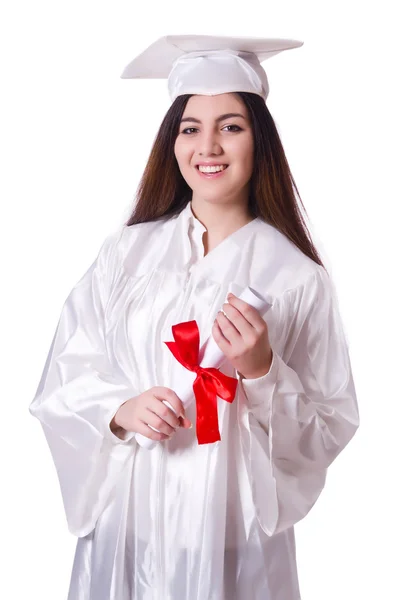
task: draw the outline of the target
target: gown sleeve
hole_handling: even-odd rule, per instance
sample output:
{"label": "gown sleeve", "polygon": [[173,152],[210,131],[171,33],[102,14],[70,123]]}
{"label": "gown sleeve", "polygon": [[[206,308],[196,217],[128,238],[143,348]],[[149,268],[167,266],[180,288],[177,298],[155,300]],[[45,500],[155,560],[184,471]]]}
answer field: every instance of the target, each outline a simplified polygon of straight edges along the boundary
{"label": "gown sleeve", "polygon": [[60,485],[69,531],[80,538],[91,532],[110,497],[113,489],[128,460],[133,454],[135,442],[133,432],[127,432],[123,440],[110,431],[110,422],[120,406],[128,399],[137,395],[137,391],[113,373],[107,356],[104,332],[104,316],[107,301],[117,266],[117,232],[106,239],[95,261],[71,292],[64,304],[39,385],[29,409],[30,413],[40,421],[54,461]]}
{"label": "gown sleeve", "polygon": [[269,537],[292,526],[306,515],[315,503],[325,484],[327,469],[353,436],[360,423],[348,349],[333,283],[325,270],[321,267],[308,282],[297,290],[288,291],[281,301],[280,319],[292,319],[284,359],[273,349],[273,360],[269,371],[265,376],[251,380],[239,378],[247,403],[242,425],[243,448],[257,517],[262,528]]}

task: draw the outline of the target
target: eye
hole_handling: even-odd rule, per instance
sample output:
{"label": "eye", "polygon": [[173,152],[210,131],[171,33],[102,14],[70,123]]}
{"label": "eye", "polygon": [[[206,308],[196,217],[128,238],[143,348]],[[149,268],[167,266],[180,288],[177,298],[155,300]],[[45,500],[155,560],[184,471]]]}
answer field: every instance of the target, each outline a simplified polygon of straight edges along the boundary
{"label": "eye", "polygon": [[181,131],[182,134],[185,134],[190,135],[192,131],[197,131],[197,128],[191,127],[189,128],[187,128]]}
{"label": "eye", "polygon": [[224,129],[231,128],[235,128],[231,131],[235,132],[243,130],[241,129],[242,128],[236,125],[228,125],[223,128]]}

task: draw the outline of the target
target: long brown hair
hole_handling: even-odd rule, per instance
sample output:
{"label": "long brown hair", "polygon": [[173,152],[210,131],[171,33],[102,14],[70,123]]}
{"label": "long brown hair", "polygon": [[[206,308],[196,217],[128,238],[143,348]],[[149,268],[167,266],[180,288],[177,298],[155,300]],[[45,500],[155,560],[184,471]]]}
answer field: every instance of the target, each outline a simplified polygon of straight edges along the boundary
{"label": "long brown hair", "polygon": [[[298,200],[307,215],[289,166],[276,126],[263,98],[256,94],[241,92],[237,92],[249,111],[254,139],[254,165],[250,185],[250,192],[248,208],[253,217],[259,217],[279,230],[305,254],[318,264],[324,266],[314,245],[308,228],[299,206]],[[187,103],[191,95],[183,95],[176,98],[166,114],[160,127],[137,191],[136,204],[126,225],[132,225],[178,214],[192,198],[192,191],[181,175],[174,153],[174,145],[179,132],[180,123]]]}

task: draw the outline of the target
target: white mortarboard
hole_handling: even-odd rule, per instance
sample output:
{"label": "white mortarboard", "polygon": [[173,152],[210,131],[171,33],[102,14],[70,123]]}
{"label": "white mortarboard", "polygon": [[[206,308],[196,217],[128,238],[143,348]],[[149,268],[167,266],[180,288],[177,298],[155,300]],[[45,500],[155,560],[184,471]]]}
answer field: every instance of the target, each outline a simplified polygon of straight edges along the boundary
{"label": "white mortarboard", "polygon": [[177,35],[161,37],[127,65],[120,77],[125,78],[149,79],[154,78],[168,79],[168,88],[172,102],[177,97],[184,94],[214,95],[236,91],[256,93],[266,100],[269,90],[267,77],[261,62],[285,50],[301,47],[304,43],[296,40],[243,37],[236,37],[197,35]]}

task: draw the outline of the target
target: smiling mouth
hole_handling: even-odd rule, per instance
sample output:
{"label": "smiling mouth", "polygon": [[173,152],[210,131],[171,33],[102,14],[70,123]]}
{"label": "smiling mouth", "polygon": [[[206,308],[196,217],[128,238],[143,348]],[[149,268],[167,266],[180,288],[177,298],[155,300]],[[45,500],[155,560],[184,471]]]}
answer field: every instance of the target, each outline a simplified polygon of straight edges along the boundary
{"label": "smiling mouth", "polygon": [[207,175],[213,175],[221,173],[227,169],[229,165],[209,166],[200,165],[196,165],[196,169],[202,174]]}

